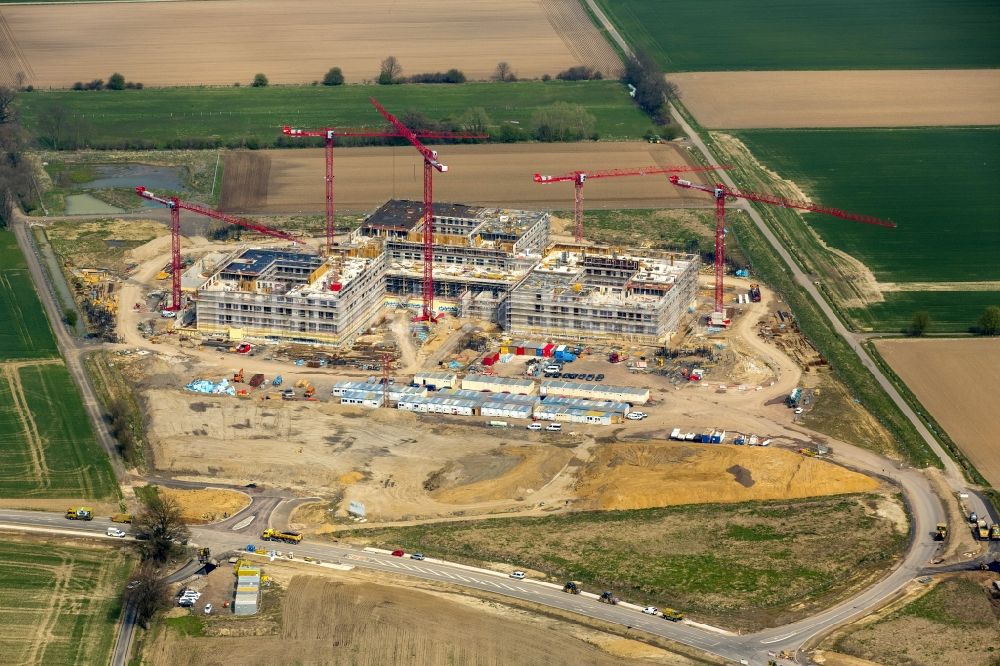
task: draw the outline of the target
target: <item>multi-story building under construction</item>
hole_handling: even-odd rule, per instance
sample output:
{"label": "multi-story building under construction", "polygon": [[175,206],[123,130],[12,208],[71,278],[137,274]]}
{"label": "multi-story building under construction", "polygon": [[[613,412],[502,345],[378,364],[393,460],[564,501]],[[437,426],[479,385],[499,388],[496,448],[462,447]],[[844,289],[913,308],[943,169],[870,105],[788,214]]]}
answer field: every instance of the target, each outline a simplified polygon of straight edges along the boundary
{"label": "multi-story building under construction", "polygon": [[[549,216],[544,213],[435,203],[434,293],[436,311],[494,322],[518,334],[578,338],[608,336],[647,342],[662,342],[667,333],[679,329],[680,321],[695,296],[697,257],[650,253],[620,254],[608,248],[571,245],[549,249]],[[213,333],[242,328],[244,335],[306,340],[346,345],[372,324],[383,307],[420,307],[423,257],[421,203],[393,200],[380,207],[354,232],[350,246],[341,246],[330,259],[300,251],[247,249],[224,260],[197,291],[197,329]]]}

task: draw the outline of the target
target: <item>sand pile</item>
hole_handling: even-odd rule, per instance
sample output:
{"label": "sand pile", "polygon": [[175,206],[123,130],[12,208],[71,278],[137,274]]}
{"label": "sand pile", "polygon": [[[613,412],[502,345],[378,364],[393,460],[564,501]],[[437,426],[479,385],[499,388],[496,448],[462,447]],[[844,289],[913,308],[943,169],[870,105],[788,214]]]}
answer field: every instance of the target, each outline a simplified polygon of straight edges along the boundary
{"label": "sand pile", "polygon": [[728,446],[691,445],[663,442],[636,444],[612,444],[601,448],[582,473],[576,487],[579,498],[594,509],[638,509],[681,504],[800,498],[869,491],[878,487],[878,481],[826,462],[785,450]]}
{"label": "sand pile", "polygon": [[161,497],[173,499],[179,504],[183,519],[190,524],[204,524],[221,520],[241,510],[250,504],[250,497],[240,492],[221,489],[178,489],[163,487],[159,487],[158,491]]}

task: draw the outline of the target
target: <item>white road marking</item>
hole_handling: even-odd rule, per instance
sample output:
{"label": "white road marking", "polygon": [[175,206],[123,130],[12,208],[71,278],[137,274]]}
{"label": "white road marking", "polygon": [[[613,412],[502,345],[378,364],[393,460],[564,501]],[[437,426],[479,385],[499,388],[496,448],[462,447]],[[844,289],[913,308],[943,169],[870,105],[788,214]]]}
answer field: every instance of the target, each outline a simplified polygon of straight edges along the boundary
{"label": "white road marking", "polygon": [[792,632],[792,633],[771,639],[759,641],[763,644],[769,644],[783,641],[794,636],[800,632]]}

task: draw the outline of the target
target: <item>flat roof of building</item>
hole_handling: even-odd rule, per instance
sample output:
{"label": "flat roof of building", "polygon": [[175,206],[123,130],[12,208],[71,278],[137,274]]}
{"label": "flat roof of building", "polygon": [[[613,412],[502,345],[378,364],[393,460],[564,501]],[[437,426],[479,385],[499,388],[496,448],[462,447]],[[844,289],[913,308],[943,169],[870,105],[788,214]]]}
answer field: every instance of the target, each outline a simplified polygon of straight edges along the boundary
{"label": "flat roof of building", "polygon": [[481,374],[470,374],[465,377],[463,381],[471,381],[500,386],[533,387],[535,381],[528,379],[524,379],[512,377],[505,377]]}
{"label": "flat roof of building", "polygon": [[322,264],[323,259],[314,253],[278,250],[263,248],[249,248],[231,259],[221,267],[219,271],[233,272],[247,277],[258,276],[277,261],[284,261],[309,266],[317,267]]}
{"label": "flat roof of building", "polygon": [[543,380],[540,385],[548,391],[558,392],[559,389],[565,389],[586,391],[597,394],[618,394],[631,395],[648,398],[650,389],[637,387],[614,386],[602,384],[573,382],[560,380]]}
{"label": "flat roof of building", "polygon": [[[423,217],[423,202],[419,201],[393,199],[388,201],[368,217],[363,224],[367,226],[409,231],[420,223]],[[461,204],[455,204],[434,202],[433,207],[433,215],[437,218],[475,218],[482,209]]]}

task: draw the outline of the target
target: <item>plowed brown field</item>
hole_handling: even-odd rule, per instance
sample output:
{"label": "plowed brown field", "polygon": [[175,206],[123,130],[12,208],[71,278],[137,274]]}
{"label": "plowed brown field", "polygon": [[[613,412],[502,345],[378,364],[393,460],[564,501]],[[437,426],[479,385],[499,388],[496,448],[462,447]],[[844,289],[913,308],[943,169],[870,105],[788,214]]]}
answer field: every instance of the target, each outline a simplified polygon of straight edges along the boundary
{"label": "plowed brown field", "polygon": [[991,485],[1000,489],[1000,449],[997,445],[997,434],[1000,429],[1000,416],[997,411],[997,398],[1000,394],[1000,339],[929,339],[925,340],[888,340],[875,342],[878,351]]}
{"label": "plowed brown field", "polygon": [[341,66],[348,83],[377,78],[381,59],[394,54],[408,73],[444,71],[455,66],[472,79],[487,79],[500,61],[507,61],[521,78],[535,78],[583,63],[613,75],[620,66],[617,57],[575,0],[511,0],[501,3],[491,0],[423,0],[419,2],[323,0],[224,0],[215,2],[162,2],[134,4],[99,3],[5,6],[0,17],[0,76],[10,80],[20,70],[35,87],[69,87],[74,81],[108,77],[115,70],[147,85],[229,85],[236,81],[248,82],[256,72],[264,72],[273,83],[307,83],[320,78],[332,66]]}
{"label": "plowed brown field", "polygon": [[718,129],[832,127],[892,127],[954,125],[1000,125],[1000,70],[990,70],[839,71],[714,72],[672,74],[669,79],[680,87],[684,103],[702,126]]}
{"label": "plowed brown field", "polygon": [[[572,209],[573,190],[572,183],[536,184],[532,178],[533,171],[557,175],[576,169],[600,169],[648,166],[683,166],[691,164],[686,149],[678,144],[616,143],[451,145],[440,148],[441,159],[451,170],[434,178],[435,200],[510,207]],[[257,213],[322,212],[325,199],[324,160],[322,149],[237,152],[227,154],[220,207],[226,211]],[[422,163],[417,152],[408,146],[335,149],[335,197],[338,211],[369,211],[391,198],[422,199]],[[650,176],[588,181],[584,191],[587,208],[648,208],[705,206],[705,197],[670,186],[662,176]],[[697,173],[686,177],[695,182],[707,182]]]}

